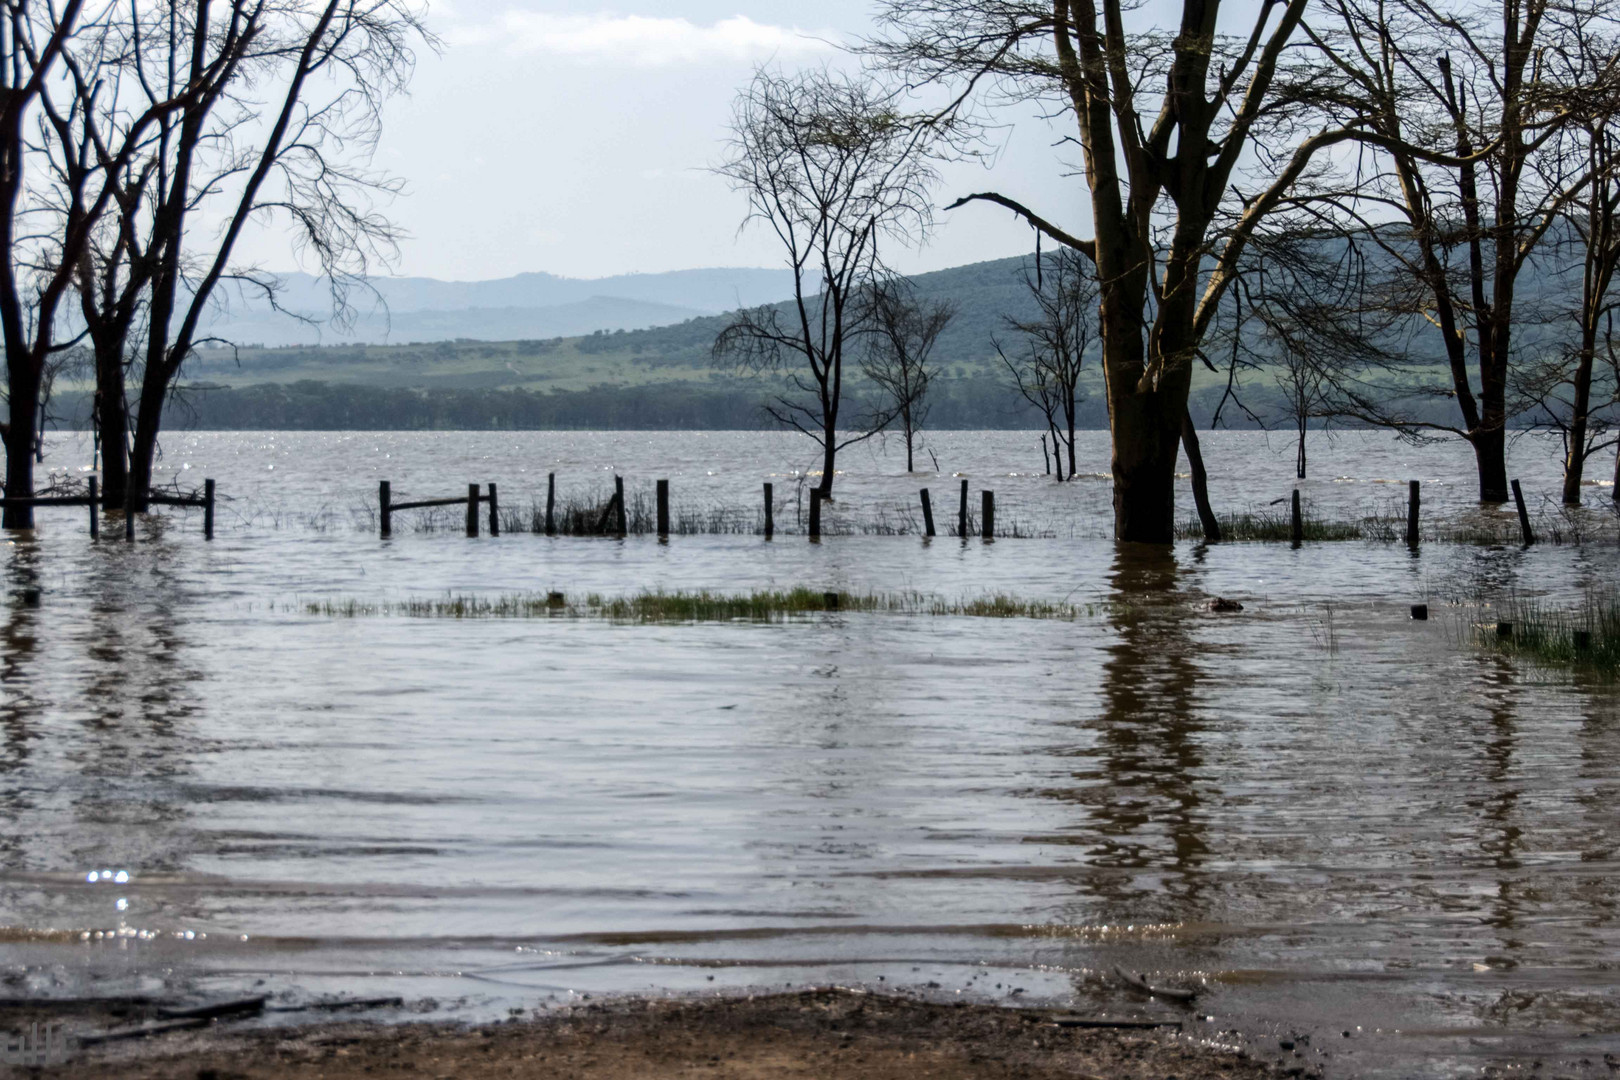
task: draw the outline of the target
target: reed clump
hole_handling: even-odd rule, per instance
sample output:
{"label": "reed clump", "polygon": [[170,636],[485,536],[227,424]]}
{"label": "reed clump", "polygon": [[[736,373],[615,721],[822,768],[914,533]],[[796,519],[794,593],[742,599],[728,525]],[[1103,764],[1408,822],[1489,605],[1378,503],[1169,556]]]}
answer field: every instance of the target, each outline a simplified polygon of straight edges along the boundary
{"label": "reed clump", "polygon": [[1472,635],[1478,644],[1507,654],[1520,656],[1550,667],[1581,668],[1612,676],[1620,672],[1620,594],[1612,591],[1589,591],[1580,604],[1570,607],[1554,607],[1535,600],[1513,596],[1494,604],[1496,621],[1473,625]]}
{"label": "reed clump", "polygon": [[[1291,518],[1287,515],[1262,511],[1228,515],[1217,515],[1223,541],[1290,542],[1292,538]],[[1327,521],[1307,515],[1302,518],[1303,540],[1308,541],[1339,541],[1386,538],[1358,521]],[[1200,539],[1204,536],[1201,524],[1195,519],[1182,521],[1176,532],[1181,539]]]}
{"label": "reed clump", "polygon": [[435,598],[412,598],[391,602],[367,602],[350,598],[309,601],[300,608],[304,614],[338,618],[388,617],[467,619],[511,619],[544,618],[591,619],[630,623],[779,622],[844,612],[1010,619],[1074,620],[1110,611],[1111,605],[1024,600],[1003,594],[956,600],[915,592],[870,592],[824,591],[802,587],[786,590],[763,590],[734,594],[707,591],[650,591],[612,598],[593,593],[575,599],[556,592],[511,593],[487,596],[453,594]]}

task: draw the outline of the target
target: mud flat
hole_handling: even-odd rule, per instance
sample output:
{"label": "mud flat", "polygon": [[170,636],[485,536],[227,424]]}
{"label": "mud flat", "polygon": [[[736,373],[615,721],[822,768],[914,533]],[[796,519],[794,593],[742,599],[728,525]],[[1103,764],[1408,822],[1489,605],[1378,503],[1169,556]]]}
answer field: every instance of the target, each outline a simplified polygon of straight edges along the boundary
{"label": "mud flat", "polygon": [[[464,1080],[517,1076],[612,1080],[659,1077],[788,1078],[887,1080],[982,1078],[1153,1080],[1318,1075],[1316,1064],[1302,1058],[1261,1057],[1232,1035],[1189,1020],[1185,1027],[1077,1027],[1071,1013],[925,1001],[830,988],[792,993],[694,999],[623,999],[525,1013],[488,1026],[354,1021],[291,1027],[214,1026],[71,1050],[69,1060],[27,1072],[38,1077],[229,1080],[267,1077],[323,1077],[328,1080],[395,1075]],[[143,1007],[121,1008],[121,1016],[80,1012],[68,1023],[75,1032],[141,1023]],[[35,1019],[24,1010],[0,1008],[0,1026],[12,1028]]]}

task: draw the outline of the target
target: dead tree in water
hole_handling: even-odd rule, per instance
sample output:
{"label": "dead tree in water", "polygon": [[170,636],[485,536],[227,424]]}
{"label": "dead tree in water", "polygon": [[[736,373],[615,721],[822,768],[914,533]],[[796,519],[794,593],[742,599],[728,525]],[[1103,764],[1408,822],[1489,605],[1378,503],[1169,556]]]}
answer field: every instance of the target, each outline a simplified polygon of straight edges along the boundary
{"label": "dead tree in water", "polygon": [[1067,477],[1072,478],[1076,471],[1076,412],[1081,398],[1078,387],[1085,358],[1096,340],[1098,292],[1090,265],[1076,251],[1062,250],[1051,256],[1037,256],[1040,266],[1025,271],[1026,287],[1038,310],[1037,317],[1029,320],[1005,319],[1006,326],[1023,338],[1024,350],[1015,350],[1016,362],[996,342],[992,343],[1012,377],[1019,393],[1043,414],[1054,445],[1058,480],[1065,479],[1062,450],[1067,450]]}
{"label": "dead tree in water", "polygon": [[927,302],[916,298],[910,285],[895,277],[873,283],[865,298],[869,312],[863,321],[868,328],[861,367],[864,374],[884,394],[884,408],[892,411],[894,421],[901,426],[906,446],[907,473],[914,471],[914,444],[917,433],[926,420],[929,408],[927,393],[937,372],[929,360],[939,336],[955,315],[956,306],[949,302]]}
{"label": "dead tree in water", "polygon": [[929,190],[937,177],[930,151],[945,130],[926,118],[901,113],[897,96],[863,77],[816,71],[785,75],[761,68],[735,104],[729,155],[717,171],[750,201],[748,221],[764,223],[779,240],[794,278],[792,301],[739,311],[717,337],[713,349],[715,357],[754,372],[783,374],[789,389],[765,408],[776,422],[807,435],[822,448],[820,495],[831,495],[839,449],[875,435],[892,421],[897,410],[884,407],[852,426],[843,412],[846,356],[871,327],[862,296],[885,276],[878,246],[887,239],[911,243],[925,234],[933,221]]}

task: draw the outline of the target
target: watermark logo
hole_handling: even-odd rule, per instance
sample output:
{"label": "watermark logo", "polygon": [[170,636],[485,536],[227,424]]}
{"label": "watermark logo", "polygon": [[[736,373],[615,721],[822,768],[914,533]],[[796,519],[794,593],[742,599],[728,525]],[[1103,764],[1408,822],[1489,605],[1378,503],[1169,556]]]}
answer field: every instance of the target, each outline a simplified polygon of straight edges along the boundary
{"label": "watermark logo", "polygon": [[69,1055],[67,1038],[60,1025],[54,1022],[42,1024],[36,1022],[19,1035],[9,1035],[0,1046],[0,1064],[15,1066],[41,1066],[63,1064]]}

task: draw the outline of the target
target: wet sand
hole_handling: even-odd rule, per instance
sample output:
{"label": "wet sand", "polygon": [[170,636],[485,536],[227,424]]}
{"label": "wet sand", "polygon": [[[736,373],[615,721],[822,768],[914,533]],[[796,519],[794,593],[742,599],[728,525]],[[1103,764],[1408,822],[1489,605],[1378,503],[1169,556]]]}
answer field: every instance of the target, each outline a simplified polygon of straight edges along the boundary
{"label": "wet sand", "polygon": [[[64,1063],[28,1071],[32,1077],[240,1080],[275,1077],[320,1077],[332,1080],[390,1075],[465,1080],[513,1076],[609,1080],[698,1076],[723,1080],[812,1077],[822,1080],[911,1080],[918,1077],[1053,1080],[1168,1078],[1315,1076],[1318,1068],[1305,1057],[1259,1058],[1236,1039],[1191,1020],[1186,1028],[1116,1029],[1060,1026],[1068,1014],[916,1000],[832,988],[793,993],[677,1000],[624,999],[524,1014],[494,1025],[396,1024],[357,1021],[277,1028],[219,1025],[78,1050]],[[23,1010],[0,1008],[0,1027],[13,1028],[34,1018]],[[119,1022],[117,1017],[80,1015],[70,1025],[77,1031]],[[139,1007],[123,1010],[123,1023],[141,1020]]]}

